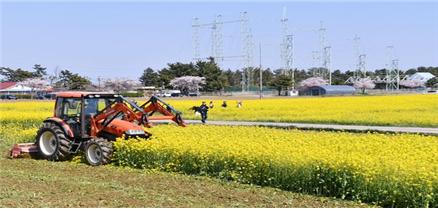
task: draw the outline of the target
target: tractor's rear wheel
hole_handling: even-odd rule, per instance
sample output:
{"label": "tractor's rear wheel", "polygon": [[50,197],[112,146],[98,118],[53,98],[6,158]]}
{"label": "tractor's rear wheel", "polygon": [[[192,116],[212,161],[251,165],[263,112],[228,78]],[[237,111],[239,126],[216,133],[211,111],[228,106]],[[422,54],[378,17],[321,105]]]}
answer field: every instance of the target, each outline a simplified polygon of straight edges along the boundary
{"label": "tractor's rear wheel", "polygon": [[55,123],[47,122],[42,125],[42,127],[38,130],[36,138],[36,144],[38,148],[39,153],[42,158],[53,161],[59,161],[71,159],[71,155],[69,151],[70,140],[66,138],[64,131],[57,125]]}
{"label": "tractor's rear wheel", "polygon": [[86,159],[89,164],[93,166],[96,166],[108,164],[111,160],[113,153],[113,149],[112,142],[109,141],[103,138],[94,138],[96,139],[92,139],[86,144],[85,149],[85,153]]}

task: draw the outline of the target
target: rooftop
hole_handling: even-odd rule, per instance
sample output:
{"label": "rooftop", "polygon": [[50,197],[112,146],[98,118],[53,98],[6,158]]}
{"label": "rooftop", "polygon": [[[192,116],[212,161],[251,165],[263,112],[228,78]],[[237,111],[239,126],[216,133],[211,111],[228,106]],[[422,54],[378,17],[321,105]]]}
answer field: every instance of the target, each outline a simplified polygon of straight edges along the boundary
{"label": "rooftop", "polygon": [[57,97],[67,97],[78,98],[83,96],[94,95],[115,95],[115,93],[107,92],[94,92],[76,91],[66,91],[64,92],[59,92],[57,93]]}
{"label": "rooftop", "polygon": [[0,82],[0,90],[9,88],[14,86],[18,83],[16,82]]}

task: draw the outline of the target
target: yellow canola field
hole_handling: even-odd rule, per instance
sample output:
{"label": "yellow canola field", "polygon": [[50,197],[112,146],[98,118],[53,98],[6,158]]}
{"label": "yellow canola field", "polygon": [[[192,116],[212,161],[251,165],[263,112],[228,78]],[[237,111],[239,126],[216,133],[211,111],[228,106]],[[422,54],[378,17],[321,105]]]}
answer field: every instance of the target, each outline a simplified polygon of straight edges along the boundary
{"label": "yellow canola field", "polygon": [[133,141],[118,140],[115,144],[116,151],[115,160],[118,165],[178,172],[201,175],[208,175],[241,182],[276,187],[293,191],[319,195],[324,195],[373,203],[387,207],[438,207],[438,137],[431,136],[390,134],[326,132],[290,130],[250,127],[212,126],[191,126],[184,128],[173,126],[158,126],[151,129],[153,136],[149,141]]}
{"label": "yellow canola field", "polygon": [[53,116],[54,105],[54,101],[24,101],[12,102],[0,102],[0,124],[13,123],[18,123],[16,122],[24,123],[28,125],[37,125],[41,124],[43,120],[49,117]]}
{"label": "yellow canola field", "polygon": [[[256,100],[243,100],[243,108],[237,108],[237,100],[227,101],[228,105],[226,109],[221,108],[222,101],[218,100],[214,101],[215,107],[209,111],[208,115],[209,120],[233,120],[242,121],[244,120],[255,121],[291,122],[312,123],[356,124],[359,125],[386,125],[411,126],[438,127],[438,95],[421,95],[374,96],[329,97],[295,98],[284,98]],[[184,117],[189,119],[200,118],[193,115],[194,112],[188,112],[189,108],[195,105],[200,105],[202,100],[169,100],[172,106],[180,110],[184,113]],[[208,98],[205,102],[209,103]]]}
{"label": "yellow canola field", "polygon": [[[228,101],[228,106],[225,110],[219,106],[223,102],[219,100],[214,101],[215,107],[209,111],[208,120],[267,121],[318,123],[349,124],[374,125],[417,126],[428,127],[438,127],[438,95],[427,94],[429,95],[370,96],[309,98],[278,98],[258,100],[243,100],[243,108],[236,108],[236,100]],[[54,102],[25,101],[27,102],[0,102],[0,123],[3,122],[25,121],[29,123],[38,123],[53,114],[53,110]],[[193,106],[200,105],[202,100],[177,100],[164,98],[164,100],[183,113],[183,118],[190,119],[196,119],[201,118],[195,116],[193,111],[189,110]]]}

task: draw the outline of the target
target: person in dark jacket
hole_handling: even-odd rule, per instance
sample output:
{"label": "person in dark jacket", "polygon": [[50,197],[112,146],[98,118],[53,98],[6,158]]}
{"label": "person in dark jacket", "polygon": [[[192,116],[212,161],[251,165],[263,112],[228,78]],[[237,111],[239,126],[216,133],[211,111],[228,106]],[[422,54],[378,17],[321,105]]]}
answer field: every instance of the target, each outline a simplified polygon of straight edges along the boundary
{"label": "person in dark jacket", "polygon": [[221,106],[224,108],[228,107],[227,106],[227,102],[225,101],[224,100]]}
{"label": "person in dark jacket", "polygon": [[201,119],[202,123],[205,123],[206,122],[208,109],[209,109],[208,106],[207,106],[205,101],[204,100],[199,108],[201,115]]}

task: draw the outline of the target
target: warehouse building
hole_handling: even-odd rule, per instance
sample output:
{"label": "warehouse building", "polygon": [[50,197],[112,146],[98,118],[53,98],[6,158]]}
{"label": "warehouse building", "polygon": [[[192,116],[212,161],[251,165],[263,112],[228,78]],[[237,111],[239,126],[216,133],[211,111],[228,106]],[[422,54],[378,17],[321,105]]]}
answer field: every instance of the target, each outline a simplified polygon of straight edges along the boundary
{"label": "warehouse building", "polygon": [[31,93],[33,88],[25,86],[17,82],[0,82],[0,93],[13,94],[20,94]]}
{"label": "warehouse building", "polygon": [[299,90],[299,95],[310,96],[329,95],[353,95],[356,91],[354,87],[346,85],[320,85],[322,86],[305,87]]}
{"label": "warehouse building", "polygon": [[412,75],[408,76],[406,80],[410,80],[421,81],[422,83],[426,83],[429,80],[436,77],[436,76],[428,72],[418,72]]}

